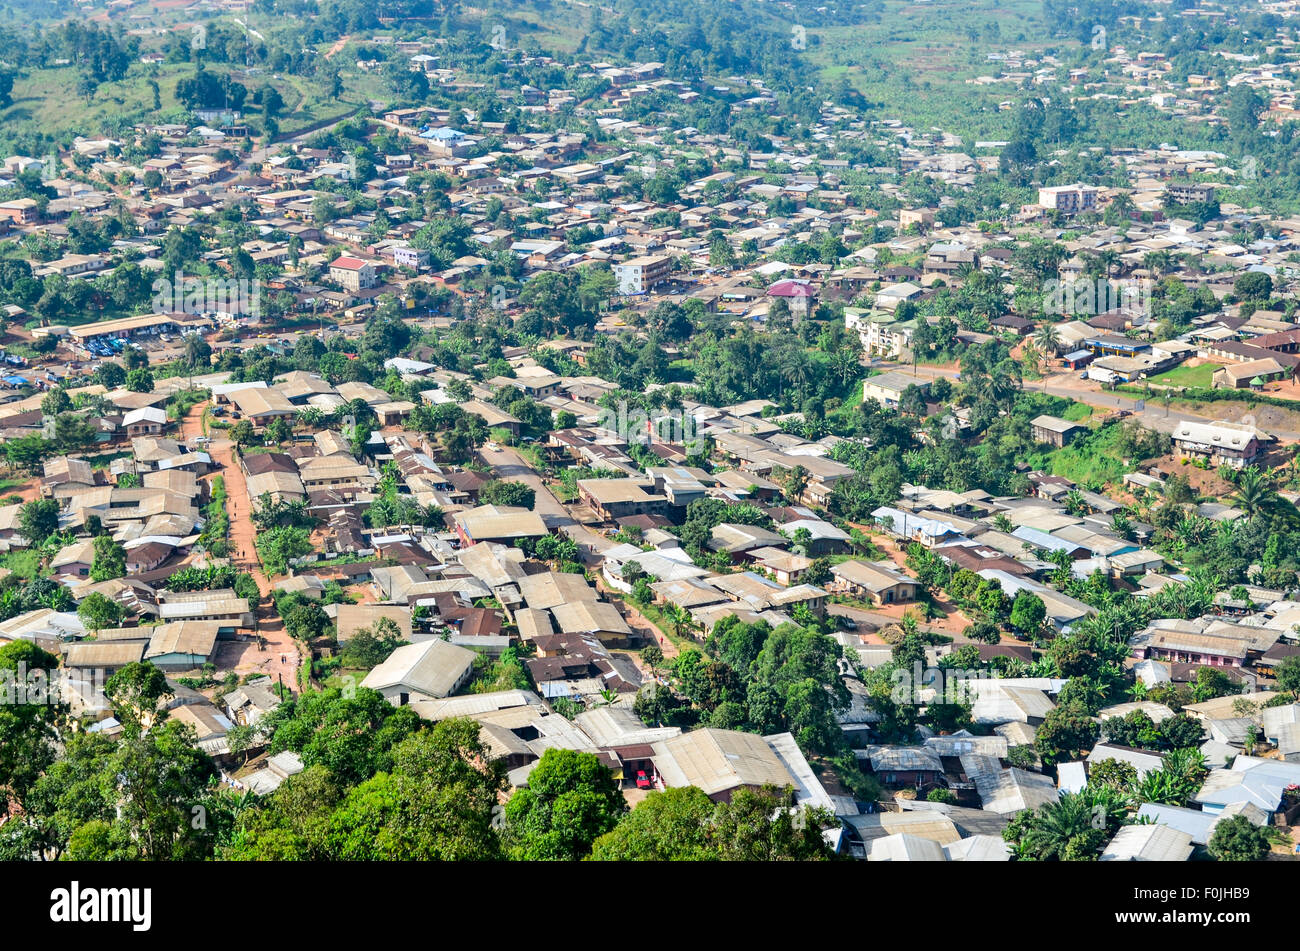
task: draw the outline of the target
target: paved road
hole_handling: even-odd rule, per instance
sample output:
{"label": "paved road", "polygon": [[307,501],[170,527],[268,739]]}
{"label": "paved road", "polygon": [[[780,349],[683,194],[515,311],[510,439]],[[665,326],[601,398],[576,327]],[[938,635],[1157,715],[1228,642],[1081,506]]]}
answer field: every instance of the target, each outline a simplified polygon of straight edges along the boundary
{"label": "paved road", "polygon": [[484,446],[478,450],[479,457],[485,465],[490,467],[495,478],[522,482],[533,488],[536,494],[535,509],[550,529],[562,532],[578,544],[585,564],[599,563],[604,552],[616,546],[615,542],[589,529],[577,521],[570,512],[555,496],[528,460],[511,447],[500,445],[494,450]]}

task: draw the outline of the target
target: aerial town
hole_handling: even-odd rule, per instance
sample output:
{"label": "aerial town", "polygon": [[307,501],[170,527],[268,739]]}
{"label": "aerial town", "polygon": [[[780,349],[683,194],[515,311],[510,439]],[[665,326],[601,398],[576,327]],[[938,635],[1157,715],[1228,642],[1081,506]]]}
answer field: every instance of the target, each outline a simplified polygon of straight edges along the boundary
{"label": "aerial town", "polygon": [[[1300,15],[1296,2],[1013,3],[850,3],[838,12],[799,2],[441,4],[422,0],[51,0],[0,0],[0,851],[3,860],[406,860],[1279,861],[1300,856],[1300,173],[1294,157]],[[902,23],[916,76],[892,72],[896,48],[853,45],[882,24]],[[943,28],[924,25],[940,6],[963,8]]]}

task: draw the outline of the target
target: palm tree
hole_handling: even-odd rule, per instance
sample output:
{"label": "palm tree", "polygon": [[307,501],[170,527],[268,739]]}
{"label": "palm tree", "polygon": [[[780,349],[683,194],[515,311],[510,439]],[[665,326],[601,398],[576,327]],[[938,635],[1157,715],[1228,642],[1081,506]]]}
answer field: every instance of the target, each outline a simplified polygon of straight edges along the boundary
{"label": "palm tree", "polygon": [[1077,516],[1084,514],[1087,510],[1087,503],[1078,489],[1071,489],[1066,495],[1064,499],[1065,509],[1068,514]]}
{"label": "palm tree", "polygon": [[1001,405],[1009,404],[1015,397],[1022,387],[1022,379],[1019,365],[1010,360],[1004,360],[993,367],[989,377],[989,388],[995,402]]}
{"label": "palm tree", "polygon": [[1030,826],[1020,842],[1021,851],[1040,860],[1064,859],[1071,843],[1081,843],[1094,837],[1094,812],[1092,804],[1081,794],[1063,793],[1057,801],[1041,806],[1030,821]]}
{"label": "palm tree", "polygon": [[1143,264],[1152,274],[1153,278],[1158,280],[1161,274],[1168,270],[1172,263],[1172,255],[1167,251],[1149,251],[1143,257]]}
{"label": "palm tree", "polygon": [[1045,321],[1036,331],[1033,337],[1033,341],[1044,354],[1056,355],[1059,351],[1061,344],[1059,331],[1056,325]]}
{"label": "palm tree", "polygon": [[1276,492],[1268,476],[1262,473],[1256,467],[1252,466],[1241,471],[1237,481],[1237,491],[1233,498],[1234,502],[1251,520],[1268,509],[1276,501]]}

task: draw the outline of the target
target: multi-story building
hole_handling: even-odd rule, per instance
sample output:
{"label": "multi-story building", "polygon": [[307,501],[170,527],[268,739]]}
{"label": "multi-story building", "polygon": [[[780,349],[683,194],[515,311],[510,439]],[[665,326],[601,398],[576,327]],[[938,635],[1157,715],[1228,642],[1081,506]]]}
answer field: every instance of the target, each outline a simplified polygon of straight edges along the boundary
{"label": "multi-story building", "polygon": [[1048,210],[1071,214],[1095,210],[1097,206],[1099,188],[1075,183],[1074,185],[1046,187],[1039,189],[1038,205]]}
{"label": "multi-story building", "polygon": [[1171,436],[1178,458],[1205,459],[1213,466],[1225,465],[1238,469],[1244,468],[1260,453],[1260,441],[1258,432],[1250,425],[1221,421],[1202,423],[1186,421],[1180,423]]}
{"label": "multi-story building", "polygon": [[330,278],[346,289],[353,292],[374,287],[377,283],[374,265],[369,262],[350,256],[341,256],[330,263]]}
{"label": "multi-story building", "polygon": [[845,325],[847,330],[857,332],[864,352],[871,356],[890,358],[902,358],[909,351],[917,324],[916,320],[900,320],[893,312],[867,311],[857,308],[845,308]]}
{"label": "multi-story building", "polygon": [[672,268],[672,259],[666,255],[644,255],[614,265],[613,269],[620,294],[625,296],[645,293],[666,279]]}

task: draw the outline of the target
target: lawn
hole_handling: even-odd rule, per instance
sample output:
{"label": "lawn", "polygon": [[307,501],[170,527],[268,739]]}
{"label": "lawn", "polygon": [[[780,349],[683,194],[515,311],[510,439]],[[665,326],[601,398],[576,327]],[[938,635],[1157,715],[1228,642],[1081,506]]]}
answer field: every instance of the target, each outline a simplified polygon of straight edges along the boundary
{"label": "lawn", "polygon": [[1180,387],[1212,388],[1212,374],[1219,368],[1217,364],[1207,363],[1196,366],[1180,366],[1166,372],[1148,378],[1147,382],[1151,384]]}
{"label": "lawn", "polygon": [[1074,402],[1061,414],[1061,418],[1071,422],[1085,422],[1093,416],[1094,408],[1085,403]]}

